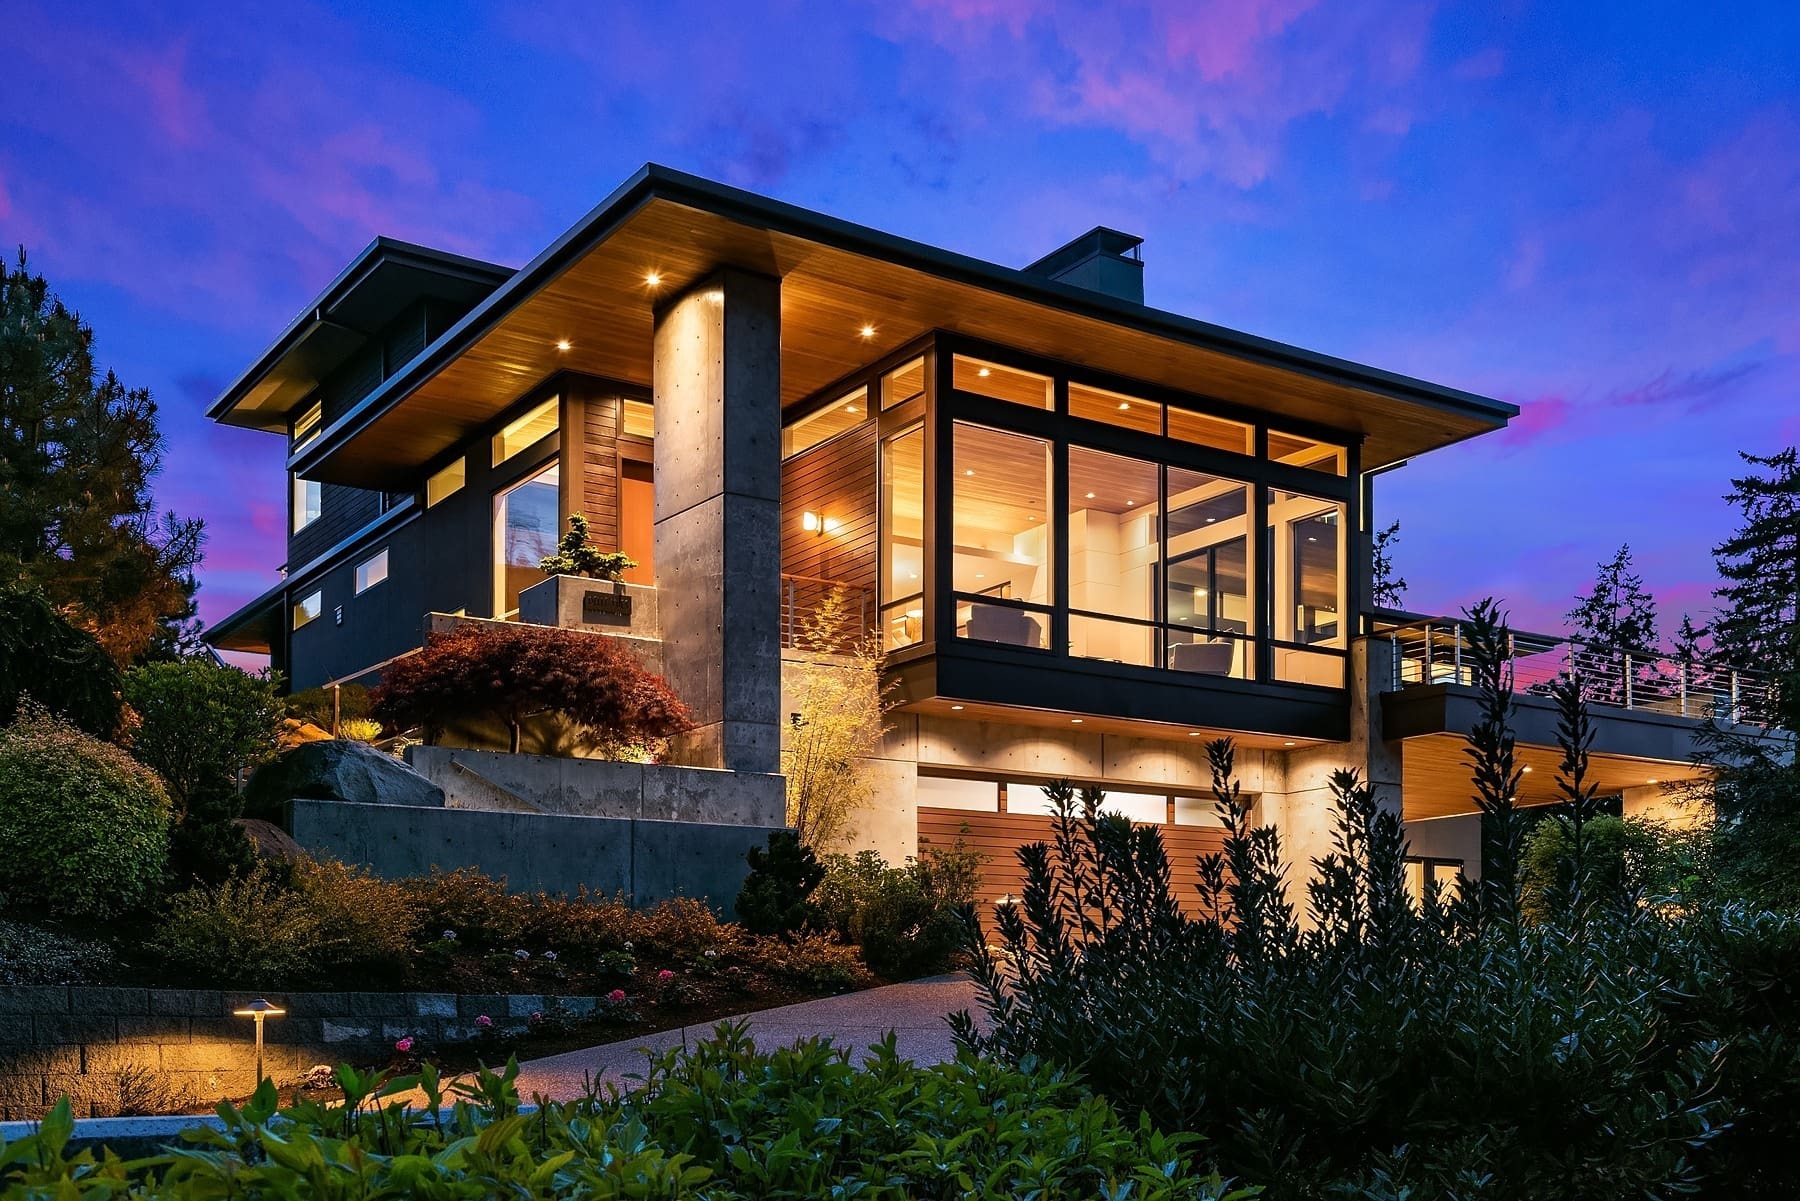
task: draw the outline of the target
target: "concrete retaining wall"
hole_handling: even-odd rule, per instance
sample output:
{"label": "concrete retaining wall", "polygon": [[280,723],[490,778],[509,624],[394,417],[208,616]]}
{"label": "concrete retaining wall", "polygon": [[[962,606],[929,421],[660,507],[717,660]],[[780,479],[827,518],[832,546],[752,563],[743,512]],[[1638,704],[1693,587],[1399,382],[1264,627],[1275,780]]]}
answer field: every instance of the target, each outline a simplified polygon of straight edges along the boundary
{"label": "concrete retaining wall", "polygon": [[[115,987],[20,986],[0,989],[0,1120],[39,1118],[62,1094],[70,1096],[77,1117],[109,1116],[178,1104],[207,1104],[221,1097],[247,1095],[255,1086],[253,1023],[231,1012],[253,998],[248,993]],[[531,1014],[559,1006],[574,1017],[591,1015],[599,1003],[594,997],[471,995],[436,993],[293,992],[269,996],[287,1015],[265,1020],[264,1072],[284,1084],[316,1064],[387,1061],[398,1038],[412,1036],[437,1045],[474,1040],[477,1015],[487,1015],[502,1032],[523,1032]]]}
{"label": "concrete retaining wall", "polygon": [[785,784],[782,776],[701,768],[417,745],[407,751],[410,765],[445,792],[449,806],[474,809],[516,809],[522,804],[549,814],[772,827],[782,825],[785,817]]}
{"label": "concrete retaining wall", "polygon": [[432,868],[470,867],[506,881],[513,890],[573,894],[579,886],[604,894],[624,893],[642,907],[679,895],[702,898],[727,919],[735,917],[734,902],[748,869],[744,856],[751,847],[764,845],[775,827],[377,805],[297,799],[288,804],[285,826],[307,852],[370,868],[380,876],[397,879],[428,874]]}

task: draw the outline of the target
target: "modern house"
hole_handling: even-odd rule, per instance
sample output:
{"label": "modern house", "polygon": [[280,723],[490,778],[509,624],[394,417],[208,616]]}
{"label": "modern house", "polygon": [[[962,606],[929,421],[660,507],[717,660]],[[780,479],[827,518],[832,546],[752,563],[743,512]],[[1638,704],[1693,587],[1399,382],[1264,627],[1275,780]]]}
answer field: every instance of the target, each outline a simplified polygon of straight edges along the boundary
{"label": "modern house", "polygon": [[[629,553],[656,620],[640,636],[701,724],[674,747],[676,764],[765,780],[777,773],[788,724],[781,683],[799,622],[827,591],[841,587],[883,645],[898,704],[877,769],[880,803],[859,817],[858,841],[897,859],[960,832],[991,853],[989,890],[1010,890],[1011,846],[1045,832],[1045,783],[1062,777],[1101,786],[1132,819],[1162,825],[1185,875],[1194,851],[1217,843],[1203,744],[1222,733],[1237,739],[1241,782],[1302,864],[1329,839],[1329,772],[1359,768],[1404,809],[1422,877],[1479,871],[1478,825],[1460,749],[1474,706],[1457,625],[1372,610],[1371,480],[1415,456],[1505,427],[1514,406],[1146,307],[1139,238],[1097,228],[1023,269],[998,266],[649,165],[518,271],[379,238],[210,407],[211,418],[287,438],[292,521],[281,582],[210,631],[218,647],[266,652],[295,689],[374,677],[447,615],[512,621],[569,514],[585,513],[600,545]],[[1618,702],[1604,711],[1595,761],[1602,788],[1648,807],[1664,782],[1683,776],[1698,719],[1735,701],[1740,680],[1612,657]],[[1521,700],[1525,804],[1554,800],[1555,756],[1546,702]],[[1520,640],[1521,677],[1578,652],[1553,640]]]}

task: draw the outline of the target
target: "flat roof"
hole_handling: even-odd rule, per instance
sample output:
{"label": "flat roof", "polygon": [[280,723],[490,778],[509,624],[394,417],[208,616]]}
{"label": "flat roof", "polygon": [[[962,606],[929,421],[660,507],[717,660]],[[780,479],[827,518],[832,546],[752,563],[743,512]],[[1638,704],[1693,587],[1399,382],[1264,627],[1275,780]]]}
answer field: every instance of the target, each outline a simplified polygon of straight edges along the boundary
{"label": "flat roof", "polygon": [[472,309],[464,318],[293,456],[288,466],[309,478],[369,487],[391,483],[397,469],[418,468],[489,420],[551,374],[566,369],[649,387],[654,306],[730,265],[783,280],[782,402],[792,403],[936,328],[962,333],[1037,354],[1262,411],[1364,439],[1364,464],[1374,467],[1501,427],[1519,411],[1511,404],[1307,350],[926,245],[650,163]]}

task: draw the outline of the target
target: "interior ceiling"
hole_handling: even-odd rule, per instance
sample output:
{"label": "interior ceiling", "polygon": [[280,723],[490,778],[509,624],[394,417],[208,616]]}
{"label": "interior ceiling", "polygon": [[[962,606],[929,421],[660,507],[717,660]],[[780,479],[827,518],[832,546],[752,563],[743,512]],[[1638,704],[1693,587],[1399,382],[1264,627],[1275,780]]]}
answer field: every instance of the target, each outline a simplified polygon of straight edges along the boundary
{"label": "interior ceiling", "polygon": [[651,385],[652,307],[729,264],[782,278],[782,401],[789,405],[937,327],[1051,357],[1367,436],[1367,463],[1394,461],[1492,428],[1490,423],[1162,337],[782,232],[762,228],[654,196],[556,278],[518,304],[457,357],[308,474],[327,481],[370,486],[391,480],[396,469],[412,469],[447,448],[558,369],[570,369],[644,386]]}
{"label": "interior ceiling", "polygon": [[[1402,792],[1407,820],[1476,813],[1466,740],[1459,735],[1443,733],[1406,739],[1404,745]],[[1590,781],[1598,786],[1598,796],[1616,795],[1624,789],[1697,778],[1701,773],[1688,763],[1595,754],[1590,760]],[[1523,806],[1554,804],[1564,799],[1557,786],[1561,751],[1555,747],[1521,746],[1516,750],[1519,765],[1532,769],[1522,777],[1517,803]]]}

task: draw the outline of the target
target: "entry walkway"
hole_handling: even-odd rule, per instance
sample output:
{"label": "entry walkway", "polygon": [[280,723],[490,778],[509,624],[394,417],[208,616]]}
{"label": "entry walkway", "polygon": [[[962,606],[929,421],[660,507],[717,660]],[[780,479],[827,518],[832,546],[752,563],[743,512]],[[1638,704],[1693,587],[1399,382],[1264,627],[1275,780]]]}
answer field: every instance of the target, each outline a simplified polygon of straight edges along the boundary
{"label": "entry walkway", "polygon": [[[855,1059],[893,1030],[899,1055],[925,1065],[953,1059],[954,1046],[946,1015],[964,1009],[981,1019],[974,984],[959,974],[924,979],[740,1015],[759,1046],[787,1045],[806,1037],[830,1037],[836,1046],[852,1048]],[[587,1080],[629,1086],[631,1076],[644,1074],[648,1050],[658,1051],[708,1040],[716,1022],[644,1035],[522,1063],[517,1086],[521,1098],[528,1100],[535,1094],[562,1101],[582,1095]]]}

